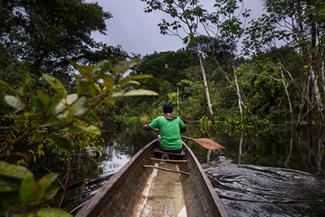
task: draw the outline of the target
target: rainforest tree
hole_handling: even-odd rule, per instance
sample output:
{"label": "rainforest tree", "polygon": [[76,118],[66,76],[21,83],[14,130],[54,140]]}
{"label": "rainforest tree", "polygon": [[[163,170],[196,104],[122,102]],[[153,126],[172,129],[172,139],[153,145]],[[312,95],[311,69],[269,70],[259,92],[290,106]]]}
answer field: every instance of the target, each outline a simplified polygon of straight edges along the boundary
{"label": "rainforest tree", "polygon": [[243,33],[243,27],[249,14],[249,11],[244,9],[238,12],[239,7],[238,3],[243,3],[241,0],[237,2],[236,0],[232,1],[220,0],[214,2],[214,10],[210,12],[202,5],[200,1],[185,0],[166,1],[168,0],[143,0],[147,5],[146,12],[151,12],[155,10],[161,11],[169,15],[170,15],[172,21],[167,21],[164,19],[158,25],[162,34],[173,35],[179,37],[186,44],[191,44],[190,49],[197,54],[200,63],[209,113],[213,117],[213,112],[207,76],[206,70],[204,64],[204,58],[207,52],[211,53],[211,50],[207,51],[202,39],[202,35],[204,35],[211,39],[209,49],[213,48],[212,52],[217,53],[219,43],[214,44],[215,41],[221,41],[218,39],[221,39],[228,45],[230,54],[228,63],[231,67],[231,76],[227,75],[229,73],[220,65],[218,58],[214,58],[216,67],[224,74],[227,79],[231,82],[230,77],[233,77],[236,85],[235,88],[238,100],[239,111],[242,115],[244,105],[235,69],[235,51],[236,45]]}
{"label": "rainforest tree", "polygon": [[105,34],[106,27],[105,20],[111,18],[110,13],[104,12],[100,6],[96,3],[87,3],[82,0],[58,1],[4,0],[0,2],[0,53],[1,57],[23,61],[28,64],[31,72],[39,77],[42,72],[55,73],[69,80],[68,75],[69,60],[94,63],[106,59],[121,61],[126,55],[120,49],[97,42],[91,37],[91,33],[95,31]]}
{"label": "rainforest tree", "polygon": [[[297,123],[306,118],[311,125],[312,119],[312,114],[318,114],[314,120],[320,120],[319,123],[324,123],[325,112],[324,108],[325,96],[325,69],[324,65],[325,53],[325,27],[324,29],[325,21],[325,0],[319,0],[314,1],[306,0],[297,1],[291,0],[287,1],[277,0],[265,0],[264,2],[267,12],[259,18],[251,23],[251,25],[247,32],[249,36],[245,41],[247,48],[257,53],[264,52],[269,49],[277,47],[278,44],[286,44],[296,49],[302,57],[304,64],[304,68],[305,80],[302,85],[303,93],[301,100],[301,114],[298,118]],[[287,71],[287,77],[290,78],[292,71]],[[284,60],[278,59],[279,64],[284,65],[282,62]]]}

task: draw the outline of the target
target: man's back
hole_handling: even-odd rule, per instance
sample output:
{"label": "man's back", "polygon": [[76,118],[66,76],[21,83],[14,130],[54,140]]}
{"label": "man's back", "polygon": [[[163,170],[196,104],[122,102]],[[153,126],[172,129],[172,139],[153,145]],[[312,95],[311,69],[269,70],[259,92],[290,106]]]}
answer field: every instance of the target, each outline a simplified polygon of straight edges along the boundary
{"label": "man's back", "polygon": [[154,129],[156,128],[160,130],[160,145],[161,149],[165,150],[170,151],[180,150],[182,148],[181,131],[180,129],[185,128],[185,124],[184,123],[180,118],[169,113],[168,113],[163,116],[160,116],[156,118],[149,124],[150,128]]}

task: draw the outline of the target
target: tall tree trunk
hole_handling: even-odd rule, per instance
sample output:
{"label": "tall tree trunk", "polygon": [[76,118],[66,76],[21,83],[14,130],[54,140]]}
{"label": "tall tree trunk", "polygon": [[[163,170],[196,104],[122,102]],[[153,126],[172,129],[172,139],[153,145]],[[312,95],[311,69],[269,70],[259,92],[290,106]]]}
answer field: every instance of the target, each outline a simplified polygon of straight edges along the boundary
{"label": "tall tree trunk", "polygon": [[290,134],[290,141],[289,148],[289,152],[284,164],[286,168],[287,167],[288,169],[289,165],[292,155],[293,147],[293,143],[294,129],[292,124],[291,123]]}
{"label": "tall tree trunk", "polygon": [[322,82],[322,86],[324,94],[325,94],[325,62],[323,59],[321,65],[321,70]]}
{"label": "tall tree trunk", "polygon": [[238,80],[237,74],[235,69],[234,72],[234,77],[236,88],[236,92],[238,99],[238,103],[241,116],[243,114],[243,110],[242,106],[243,104],[240,90]]}
{"label": "tall tree trunk", "polygon": [[286,80],[285,81],[285,77],[282,70],[281,69],[282,82],[284,87],[288,102],[290,115],[291,121],[291,125],[293,125],[294,121],[294,116],[292,104],[290,95],[288,89],[288,84]]}
{"label": "tall tree trunk", "polygon": [[238,164],[242,164],[241,163],[243,152],[243,142],[244,134],[242,130],[240,139],[239,143],[239,147],[238,160]]}
{"label": "tall tree trunk", "polygon": [[311,107],[313,107],[312,98],[312,86],[311,77],[312,76],[308,75],[306,87],[306,98],[307,104],[306,102],[307,110],[307,127],[308,125],[307,129],[310,129],[312,125],[312,112],[313,108]]}
{"label": "tall tree trunk", "polygon": [[244,103],[243,103],[240,89],[239,85],[238,78],[236,71],[235,60],[235,56],[233,52],[232,51],[232,56],[231,60],[232,70],[234,74],[234,79],[236,88],[236,92],[238,103],[239,109],[241,116],[243,113],[243,109]]}
{"label": "tall tree trunk", "polygon": [[324,155],[325,147],[324,143],[325,143],[324,139],[324,135],[323,133],[324,129],[321,129],[321,134],[320,132],[318,143],[318,147],[316,155],[317,172],[317,174],[320,174],[322,170],[322,163]]}
{"label": "tall tree trunk", "polygon": [[197,53],[200,63],[201,71],[203,79],[205,91],[207,101],[208,109],[210,115],[212,119],[213,121],[214,119],[214,115],[211,102],[210,97],[209,89],[207,80],[205,71],[203,63],[201,54],[199,52]]}
{"label": "tall tree trunk", "polygon": [[322,102],[321,95],[318,85],[318,76],[315,71],[312,65],[310,68],[310,71],[311,81],[312,83],[314,96],[315,96],[317,108],[320,116],[321,120],[324,120],[324,116],[323,111],[324,113],[324,107]]}

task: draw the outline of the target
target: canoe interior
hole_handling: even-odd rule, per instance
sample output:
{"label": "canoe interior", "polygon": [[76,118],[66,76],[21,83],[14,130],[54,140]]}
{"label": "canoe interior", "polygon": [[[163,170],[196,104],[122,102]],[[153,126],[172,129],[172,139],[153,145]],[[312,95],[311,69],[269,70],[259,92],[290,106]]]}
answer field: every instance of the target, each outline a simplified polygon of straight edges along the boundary
{"label": "canoe interior", "polygon": [[[224,217],[228,216],[222,204],[206,176],[202,174],[202,169],[190,149],[187,149],[186,156],[188,163],[176,164],[154,162],[149,158],[153,157],[153,150],[155,147],[154,140],[142,149],[117,173],[104,185],[85,207],[84,207],[77,213],[76,217],[93,217],[114,216],[118,217],[139,216],[143,217],[148,216],[208,216],[220,216]],[[177,169],[191,173],[187,175],[149,168],[142,167],[149,164],[173,169]]]}
{"label": "canoe interior", "polygon": [[[141,198],[138,202],[137,206],[133,215],[134,217],[169,216],[173,216],[186,217],[186,208],[184,196],[184,192],[182,186],[182,174],[163,170],[153,169],[149,177]],[[177,164],[167,163],[155,163],[155,165],[171,169],[179,169]]]}

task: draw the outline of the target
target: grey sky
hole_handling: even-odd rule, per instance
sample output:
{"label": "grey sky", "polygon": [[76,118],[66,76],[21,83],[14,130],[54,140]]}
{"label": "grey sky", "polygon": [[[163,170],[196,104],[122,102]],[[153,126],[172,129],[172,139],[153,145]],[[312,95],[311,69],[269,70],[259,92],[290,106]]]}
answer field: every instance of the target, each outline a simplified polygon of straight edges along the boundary
{"label": "grey sky", "polygon": [[[93,35],[96,40],[104,42],[110,45],[121,45],[123,49],[129,52],[143,55],[152,53],[157,50],[157,52],[171,50],[176,50],[184,46],[180,39],[176,37],[165,35],[161,35],[159,28],[157,25],[165,15],[159,12],[148,13],[144,13],[145,4],[139,0],[86,0],[89,2],[97,2],[105,11],[109,11],[113,16],[113,18],[107,21],[107,35],[96,33]],[[245,7],[251,9],[252,17],[259,17],[262,13],[262,8],[260,0],[244,0],[245,4]],[[205,0],[208,1],[215,2],[212,0]]]}

